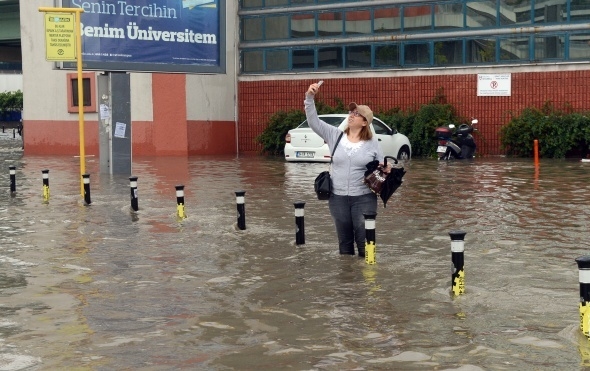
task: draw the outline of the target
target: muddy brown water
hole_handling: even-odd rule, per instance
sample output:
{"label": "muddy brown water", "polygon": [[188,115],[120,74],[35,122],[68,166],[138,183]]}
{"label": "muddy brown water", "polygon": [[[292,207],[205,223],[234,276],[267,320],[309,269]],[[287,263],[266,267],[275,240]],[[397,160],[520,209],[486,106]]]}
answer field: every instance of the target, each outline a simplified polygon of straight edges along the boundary
{"label": "muddy brown water", "polygon": [[[568,160],[542,160],[537,171],[530,159],[479,158],[473,161],[441,163],[431,159],[414,159],[404,165],[408,174],[386,208],[379,208],[376,225],[377,265],[368,265],[357,257],[340,257],[326,202],[314,199],[312,181],[326,164],[285,163],[282,159],[253,156],[237,157],[135,158],[132,171],[138,178],[139,212],[131,211],[129,177],[98,174],[98,158],[88,157],[86,167],[91,176],[91,205],[86,207],[80,194],[78,157],[24,156],[14,141],[0,142],[0,264],[0,370],[178,370],[577,370],[590,364],[590,343],[579,331],[579,283],[575,258],[588,254],[590,163]],[[465,230],[465,295],[451,297],[451,260],[449,230]],[[295,246],[294,201],[305,201],[305,245]],[[237,230],[236,190],[245,190],[246,231]],[[185,185],[186,220],[177,220],[175,188],[179,184]],[[50,169],[50,200],[42,201],[42,169]],[[17,193],[9,194],[9,165],[17,166]]]}

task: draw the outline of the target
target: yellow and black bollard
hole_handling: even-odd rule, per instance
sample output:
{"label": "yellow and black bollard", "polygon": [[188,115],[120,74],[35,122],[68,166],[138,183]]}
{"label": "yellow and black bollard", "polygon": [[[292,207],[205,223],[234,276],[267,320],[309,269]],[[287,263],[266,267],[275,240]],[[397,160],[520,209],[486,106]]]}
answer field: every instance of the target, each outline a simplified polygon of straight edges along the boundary
{"label": "yellow and black bollard", "polygon": [[237,212],[238,212],[237,219],[237,223],[238,229],[243,230],[247,229],[246,228],[245,217],[245,195],[246,191],[241,190],[239,191],[235,191],[236,196]]}
{"label": "yellow and black bollard", "polygon": [[305,244],[305,239],[304,216],[304,211],[305,201],[298,201],[294,203],[295,210],[296,232],[296,245],[301,245]]}
{"label": "yellow and black bollard", "polygon": [[363,214],[365,218],[365,231],[366,235],[365,254],[365,262],[371,265],[376,264],[376,237],[375,233],[376,219],[377,213],[366,213],[368,214]]}
{"label": "yellow and black bollard", "polygon": [[580,329],[587,338],[590,338],[590,263],[590,256],[583,256],[574,260],[578,263],[579,275],[580,301],[579,305],[580,321]]}
{"label": "yellow and black bollard", "polygon": [[47,170],[42,170],[43,193],[43,201],[48,202],[50,197],[49,184],[49,170],[45,169]]}
{"label": "yellow and black bollard", "polygon": [[86,173],[82,175],[83,179],[84,195],[84,200],[87,205],[91,205],[90,185],[90,174]]}
{"label": "yellow and black bollard", "polygon": [[138,198],[137,183],[138,177],[136,176],[131,176],[130,178],[129,176],[130,184],[131,208],[135,211],[138,211]]}
{"label": "yellow and black bollard", "polygon": [[176,188],[177,208],[177,214],[178,218],[183,219],[187,218],[186,217],[185,210],[184,189],[184,185],[176,185],[175,188]]}
{"label": "yellow and black bollard", "polygon": [[11,194],[17,193],[16,192],[16,167],[14,166],[9,166],[10,184],[10,190]]}
{"label": "yellow and black bollard", "polygon": [[452,276],[452,293],[455,295],[465,294],[465,284],[464,261],[464,239],[466,232],[459,230],[449,232],[451,239],[452,265],[453,263]]}

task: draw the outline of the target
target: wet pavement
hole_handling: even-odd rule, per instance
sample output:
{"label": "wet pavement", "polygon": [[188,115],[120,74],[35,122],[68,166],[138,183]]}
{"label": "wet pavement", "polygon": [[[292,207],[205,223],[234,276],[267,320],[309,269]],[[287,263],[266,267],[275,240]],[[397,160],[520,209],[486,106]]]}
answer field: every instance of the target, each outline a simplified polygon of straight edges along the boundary
{"label": "wet pavement", "polygon": [[[338,256],[336,239],[326,202],[314,199],[313,178],[328,165],[285,163],[281,158],[249,157],[134,158],[133,172],[138,178],[138,213],[130,209],[129,176],[98,174],[98,158],[88,156],[85,169],[91,174],[91,205],[86,207],[80,194],[78,157],[22,156],[19,140],[2,140],[0,150],[4,171],[0,173],[0,370],[181,370],[581,370],[590,364],[590,343],[579,331],[579,287],[576,257],[588,254],[590,163],[568,160],[542,160],[537,171],[531,159],[479,158],[473,161],[440,163],[432,159],[414,159],[405,164],[404,182],[385,208],[379,207],[376,225],[377,265],[368,265],[359,257]],[[449,230],[465,230],[465,295],[451,296],[451,258]],[[305,201],[305,245],[295,246],[294,201]],[[245,190],[246,230],[237,230],[236,190]],[[184,184],[186,220],[177,219],[175,185]],[[49,169],[50,201],[43,201],[41,170]],[[16,194],[10,195],[8,166],[16,165]]]}

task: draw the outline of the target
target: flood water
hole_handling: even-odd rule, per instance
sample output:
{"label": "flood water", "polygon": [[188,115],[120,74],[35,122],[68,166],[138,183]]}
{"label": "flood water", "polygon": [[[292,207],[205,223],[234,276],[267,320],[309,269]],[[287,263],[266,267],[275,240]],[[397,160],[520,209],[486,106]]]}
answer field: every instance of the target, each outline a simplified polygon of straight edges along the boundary
{"label": "flood water", "polygon": [[[281,158],[247,157],[134,158],[133,172],[138,178],[139,212],[131,211],[129,177],[100,174],[98,157],[87,157],[86,169],[91,175],[91,205],[86,207],[80,194],[78,157],[24,156],[17,141],[0,140],[0,313],[0,370],[190,370],[579,370],[590,364],[590,342],[579,332],[579,273],[574,258],[588,254],[590,164],[571,160],[542,160],[537,172],[531,159],[479,158],[473,161],[440,163],[432,159],[414,159],[405,164],[404,182],[384,209],[380,204],[376,224],[377,265],[368,265],[359,257],[339,256],[336,238],[326,201],[315,200],[312,181],[327,165],[286,163]],[[449,230],[465,230],[465,295],[451,296],[451,258]],[[295,245],[294,201],[305,201],[305,245]],[[235,193],[245,189],[246,230],[236,229],[237,215]],[[184,184],[186,220],[177,219],[175,188]],[[49,169],[50,201],[43,202],[41,170]],[[9,165],[16,165],[16,194],[10,195]]]}

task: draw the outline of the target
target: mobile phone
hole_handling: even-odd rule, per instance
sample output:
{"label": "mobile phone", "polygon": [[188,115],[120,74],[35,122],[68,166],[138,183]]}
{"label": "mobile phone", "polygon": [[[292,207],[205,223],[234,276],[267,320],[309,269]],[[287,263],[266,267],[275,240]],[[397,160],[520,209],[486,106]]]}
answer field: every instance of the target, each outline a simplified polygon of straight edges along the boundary
{"label": "mobile phone", "polygon": [[324,82],[325,81],[321,80],[317,83],[319,87],[320,86],[324,83]]}

